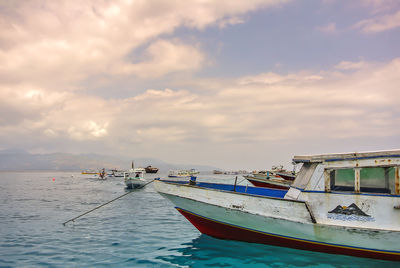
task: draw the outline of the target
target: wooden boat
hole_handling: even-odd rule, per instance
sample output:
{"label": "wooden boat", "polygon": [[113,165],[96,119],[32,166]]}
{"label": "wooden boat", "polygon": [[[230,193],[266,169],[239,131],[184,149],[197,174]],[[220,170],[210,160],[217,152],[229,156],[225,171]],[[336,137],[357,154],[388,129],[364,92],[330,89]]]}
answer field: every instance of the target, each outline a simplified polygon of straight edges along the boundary
{"label": "wooden boat", "polygon": [[185,177],[189,177],[190,176],[188,172],[185,170],[169,170],[168,175],[168,177],[173,178]]}
{"label": "wooden boat", "polygon": [[116,169],[112,169],[108,171],[107,174],[108,177],[124,177],[124,171],[121,171]]}
{"label": "wooden boat", "polygon": [[263,187],[277,189],[282,189],[287,190],[289,189],[292,182],[292,181],[281,179],[283,178],[272,176],[274,177],[269,177],[261,178],[254,176],[244,175],[243,177],[249,181],[252,185],[259,187]]}
{"label": "wooden boat", "polygon": [[132,169],[126,172],[124,172],[124,181],[128,189],[133,189],[143,187],[146,183],[146,181],[144,177],[145,175],[145,169],[143,168],[134,168],[136,169]]}
{"label": "wooden boat", "polygon": [[200,172],[194,169],[189,169],[191,170],[170,170],[168,173],[168,177],[175,178],[186,177],[190,177],[199,174]]}
{"label": "wooden boat", "polygon": [[153,167],[150,165],[145,168],[146,173],[153,173],[153,174],[158,172],[159,169],[155,167]]}
{"label": "wooden boat", "polygon": [[271,177],[276,177],[281,178],[285,180],[293,181],[295,179],[296,175],[297,174],[293,171],[288,171],[285,169],[284,169],[282,165],[278,166],[273,166],[271,170],[265,171],[263,171],[253,172],[253,176],[257,178],[265,178],[263,179],[273,176]]}
{"label": "wooden boat", "polygon": [[100,173],[98,171],[92,170],[84,170],[80,173],[86,175],[97,175]]}
{"label": "wooden boat", "polygon": [[154,183],[155,189],[164,197],[170,200],[181,214],[185,217],[202,233],[219,238],[261,243],[306,250],[371,258],[400,261],[400,198],[400,150],[386,151],[297,156],[292,159],[297,163],[301,163],[302,167],[289,190],[284,190],[198,182],[194,185],[186,182],[176,182],[158,179]]}

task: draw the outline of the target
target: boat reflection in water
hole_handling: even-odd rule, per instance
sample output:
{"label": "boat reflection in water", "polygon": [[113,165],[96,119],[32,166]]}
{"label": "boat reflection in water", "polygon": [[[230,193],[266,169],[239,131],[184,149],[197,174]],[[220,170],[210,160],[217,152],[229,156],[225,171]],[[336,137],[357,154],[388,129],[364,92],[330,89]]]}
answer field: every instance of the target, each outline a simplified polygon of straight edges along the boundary
{"label": "boat reflection in water", "polygon": [[335,258],[328,258],[325,253],[314,252],[313,255],[306,251],[260,244],[251,244],[244,242],[238,241],[217,239],[207,235],[201,234],[196,238],[189,242],[178,245],[166,252],[159,251],[157,259],[177,267],[261,267],[310,267],[317,266],[324,267],[324,265],[331,267],[333,263],[335,267],[389,267],[393,262],[352,257],[350,256],[342,256]]}
{"label": "boat reflection in water", "polygon": [[185,216],[200,232],[218,238],[246,241],[313,251],[362,257],[400,261],[400,189],[400,150],[372,152],[295,156],[293,161],[303,165],[289,190],[284,190],[200,182],[194,185],[182,182],[157,179],[154,183],[155,189],[164,197],[170,200],[181,214]]}

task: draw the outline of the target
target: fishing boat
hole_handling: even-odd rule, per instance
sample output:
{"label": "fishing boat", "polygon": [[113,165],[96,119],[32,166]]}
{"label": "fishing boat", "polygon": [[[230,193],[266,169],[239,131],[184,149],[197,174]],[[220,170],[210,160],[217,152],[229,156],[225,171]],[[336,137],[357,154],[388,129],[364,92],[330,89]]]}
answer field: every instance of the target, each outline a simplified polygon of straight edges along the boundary
{"label": "fishing boat", "polygon": [[271,170],[255,171],[250,175],[243,175],[243,177],[249,181],[253,185],[259,187],[263,187],[288,190],[290,187],[296,176],[296,173],[293,171],[288,171],[284,169],[282,165],[278,166],[273,166]]}
{"label": "fishing boat", "polygon": [[188,172],[190,176],[197,175],[200,173],[198,170],[194,169],[190,169],[189,171],[188,169]]}
{"label": "fishing boat", "polygon": [[199,172],[197,170],[193,169],[189,170],[170,170],[168,173],[168,177],[174,178],[187,177],[191,177],[191,176],[199,174]]}
{"label": "fishing boat", "polygon": [[124,177],[124,171],[121,171],[116,169],[112,169],[107,171],[107,176],[110,177]]}
{"label": "fishing boat", "polygon": [[171,201],[179,212],[184,216],[202,233],[219,238],[261,243],[304,250],[371,258],[400,261],[400,150],[295,156],[292,161],[303,165],[289,190],[272,189],[256,187],[198,182],[197,183],[177,182],[159,179],[154,182],[154,187],[162,196]]}
{"label": "fishing boat", "polygon": [[81,171],[81,174],[88,175],[98,175],[99,173],[99,172],[94,170],[88,169],[89,170],[85,170]]}
{"label": "fishing boat", "polygon": [[185,177],[189,177],[191,175],[186,171],[188,170],[169,170],[168,175],[168,177],[173,178]]}
{"label": "fishing boat", "polygon": [[145,175],[145,169],[143,168],[132,168],[131,170],[124,172],[124,181],[126,185],[127,189],[134,189],[143,187],[146,183],[146,181],[144,177]]}
{"label": "fishing boat", "polygon": [[157,173],[159,169],[155,167],[153,167],[150,165],[145,168],[146,173],[153,173],[153,174]]}
{"label": "fishing boat", "polygon": [[282,165],[278,166],[272,166],[271,170],[261,171],[257,171],[253,172],[253,176],[257,178],[264,179],[271,177],[281,178],[285,180],[292,181],[294,180],[296,176],[296,172],[294,171],[288,171],[285,169],[284,169]]}
{"label": "fishing boat", "polygon": [[282,189],[287,190],[289,189],[292,182],[293,181],[286,180],[278,176],[267,176],[262,178],[252,175],[254,176],[248,175],[243,175],[243,177],[247,180],[253,185],[259,187],[264,187],[276,189]]}

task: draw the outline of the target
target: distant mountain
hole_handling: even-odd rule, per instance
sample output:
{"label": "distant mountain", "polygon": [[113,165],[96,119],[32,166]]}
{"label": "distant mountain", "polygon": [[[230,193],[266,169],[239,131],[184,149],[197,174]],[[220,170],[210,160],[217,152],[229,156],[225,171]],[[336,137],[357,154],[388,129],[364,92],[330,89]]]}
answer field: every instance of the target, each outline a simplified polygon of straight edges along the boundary
{"label": "distant mountain", "polygon": [[133,160],[135,167],[144,167],[151,165],[160,169],[160,171],[167,171],[171,169],[189,169],[193,168],[202,171],[210,171],[216,169],[215,167],[199,165],[188,165],[170,164],[158,159],[149,158],[129,159],[125,157],[93,154],[81,154],[77,155],[64,153],[38,154],[31,154],[22,150],[9,149],[0,151],[0,171],[13,171],[36,170],[49,170],[72,171],[79,171],[87,169],[91,169],[98,170],[102,168],[111,169],[113,168],[126,170],[130,168]]}

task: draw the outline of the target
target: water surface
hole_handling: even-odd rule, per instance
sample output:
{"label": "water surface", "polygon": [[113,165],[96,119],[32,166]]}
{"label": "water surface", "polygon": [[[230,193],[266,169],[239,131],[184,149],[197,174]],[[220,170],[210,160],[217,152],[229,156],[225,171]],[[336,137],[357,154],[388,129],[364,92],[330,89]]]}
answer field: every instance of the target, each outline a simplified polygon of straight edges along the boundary
{"label": "water surface", "polygon": [[[67,172],[0,172],[0,267],[75,267],[79,266],[130,267],[280,267],[374,267],[391,266],[395,267],[398,263],[319,253],[234,241],[220,240],[201,234],[182,216],[174,209],[173,205],[156,193],[151,184],[64,226],[62,223],[81,214],[126,192],[122,178],[113,178],[102,181],[89,175]],[[197,180],[233,183],[234,176],[200,175]],[[152,178],[165,174],[148,175],[149,182]]]}

